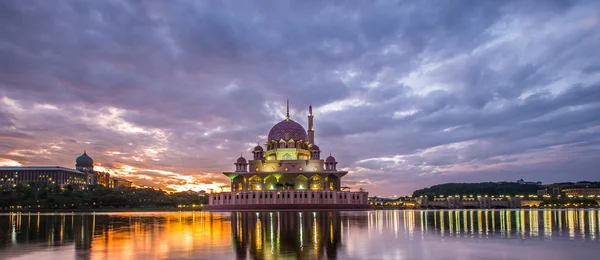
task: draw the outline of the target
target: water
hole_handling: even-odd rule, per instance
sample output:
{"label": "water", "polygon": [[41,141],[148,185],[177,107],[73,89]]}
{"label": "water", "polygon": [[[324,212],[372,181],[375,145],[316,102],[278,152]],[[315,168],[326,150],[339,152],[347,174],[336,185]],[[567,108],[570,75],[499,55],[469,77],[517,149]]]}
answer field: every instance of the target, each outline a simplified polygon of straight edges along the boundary
{"label": "water", "polygon": [[396,211],[348,212],[210,213],[202,212],[53,214],[0,214],[0,259],[168,259],[328,259],[580,259],[597,259],[600,252],[600,213],[598,209],[588,210],[495,210]]}

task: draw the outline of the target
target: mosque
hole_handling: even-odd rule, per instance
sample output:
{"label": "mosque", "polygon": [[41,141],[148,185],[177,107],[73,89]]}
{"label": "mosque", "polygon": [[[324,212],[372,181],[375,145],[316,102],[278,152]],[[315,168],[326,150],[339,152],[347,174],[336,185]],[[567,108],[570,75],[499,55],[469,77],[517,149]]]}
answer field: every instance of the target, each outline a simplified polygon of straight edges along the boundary
{"label": "mosque", "polygon": [[321,159],[321,148],[315,144],[312,106],[309,106],[308,117],[308,131],[300,124],[290,118],[288,101],[286,118],[272,127],[264,146],[257,145],[252,152],[252,160],[246,160],[243,156],[239,157],[235,163],[235,171],[223,172],[231,180],[231,192],[213,193],[209,195],[209,204],[203,208],[210,211],[263,210],[367,210],[371,209],[367,201],[368,193],[362,191],[358,192],[342,191],[341,180],[348,172],[337,169],[337,160],[330,154],[325,160]]}

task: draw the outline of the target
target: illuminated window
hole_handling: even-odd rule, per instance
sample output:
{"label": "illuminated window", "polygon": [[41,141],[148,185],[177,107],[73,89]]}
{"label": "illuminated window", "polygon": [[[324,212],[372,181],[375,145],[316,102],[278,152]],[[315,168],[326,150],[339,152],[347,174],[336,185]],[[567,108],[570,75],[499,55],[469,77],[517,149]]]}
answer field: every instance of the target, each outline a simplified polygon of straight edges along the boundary
{"label": "illuminated window", "polygon": [[259,170],[258,166],[257,168],[256,166],[255,171],[258,172]]}
{"label": "illuminated window", "polygon": [[303,171],[303,168],[301,167],[299,167],[299,171]]}
{"label": "illuminated window", "polygon": [[318,171],[318,167],[315,166],[313,170],[316,171]]}
{"label": "illuminated window", "polygon": [[250,190],[262,190],[262,179],[256,175],[252,177],[248,180],[248,185]]}
{"label": "illuminated window", "polygon": [[289,169],[287,167],[283,170],[288,171]]}

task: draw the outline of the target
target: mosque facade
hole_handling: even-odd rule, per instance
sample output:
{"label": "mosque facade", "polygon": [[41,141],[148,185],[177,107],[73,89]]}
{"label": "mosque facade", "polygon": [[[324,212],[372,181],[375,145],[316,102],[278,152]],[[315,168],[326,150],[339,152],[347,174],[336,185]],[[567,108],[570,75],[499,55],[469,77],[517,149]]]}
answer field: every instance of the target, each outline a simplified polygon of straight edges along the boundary
{"label": "mosque facade", "polygon": [[349,172],[337,169],[338,162],[331,154],[325,159],[321,159],[321,148],[315,144],[312,106],[309,106],[308,121],[308,131],[300,124],[290,118],[288,102],[286,118],[272,127],[263,146],[257,145],[252,152],[252,159],[248,160],[241,155],[234,164],[236,170],[222,173],[230,179],[231,192],[214,193],[209,195],[209,205],[205,205],[205,210],[303,210],[329,210],[333,209],[346,210],[366,210],[371,209],[367,201],[368,192],[342,191],[342,178]]}

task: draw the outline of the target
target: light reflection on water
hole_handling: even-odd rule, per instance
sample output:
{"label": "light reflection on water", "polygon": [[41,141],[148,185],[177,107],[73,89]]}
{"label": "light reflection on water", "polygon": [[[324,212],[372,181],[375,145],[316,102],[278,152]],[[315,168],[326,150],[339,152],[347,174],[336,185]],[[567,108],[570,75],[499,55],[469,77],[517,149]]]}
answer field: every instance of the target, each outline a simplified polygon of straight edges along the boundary
{"label": "light reflection on water", "polygon": [[196,212],[144,213],[48,214],[0,214],[0,259],[74,259],[163,259],[167,258],[222,259],[275,259],[288,258],[313,259],[328,258],[351,259],[529,259],[542,257],[546,259],[585,258],[595,259],[599,252],[600,216],[598,210],[571,209],[567,210],[476,210],[337,212],[254,212],[218,213]]}

